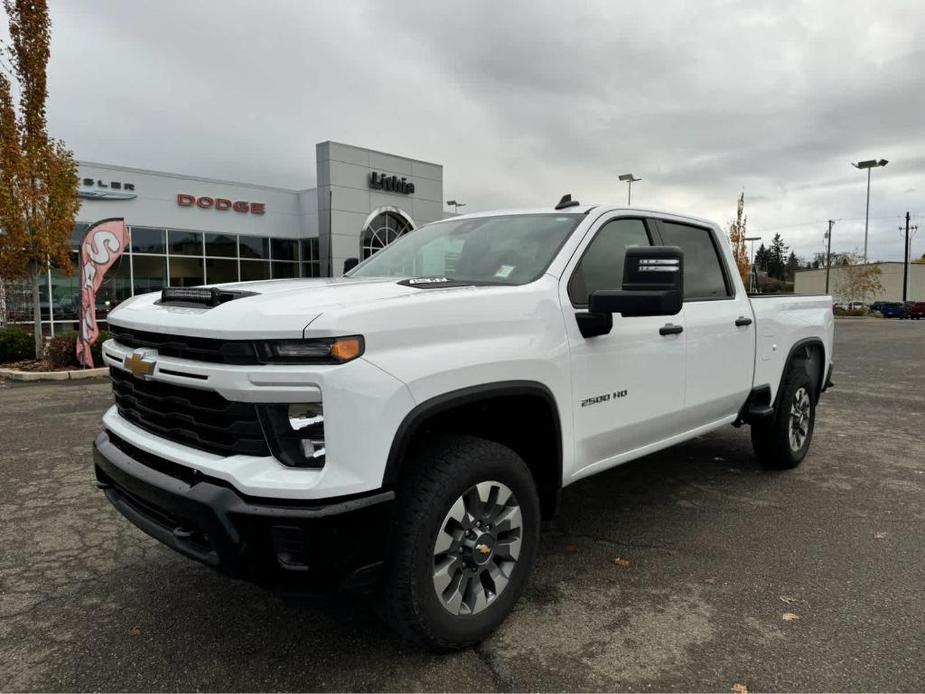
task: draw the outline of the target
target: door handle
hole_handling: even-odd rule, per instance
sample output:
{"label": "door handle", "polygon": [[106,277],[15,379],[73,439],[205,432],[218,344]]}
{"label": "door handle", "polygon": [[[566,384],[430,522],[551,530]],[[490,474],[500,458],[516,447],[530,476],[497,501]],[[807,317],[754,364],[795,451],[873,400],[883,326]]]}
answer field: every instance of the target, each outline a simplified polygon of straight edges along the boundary
{"label": "door handle", "polygon": [[659,329],[659,334],[663,336],[670,335],[679,334],[683,332],[683,326],[670,324],[667,324]]}
{"label": "door handle", "polygon": [[744,316],[739,316],[735,321],[735,327],[744,327],[749,325],[752,323],[752,319]]}

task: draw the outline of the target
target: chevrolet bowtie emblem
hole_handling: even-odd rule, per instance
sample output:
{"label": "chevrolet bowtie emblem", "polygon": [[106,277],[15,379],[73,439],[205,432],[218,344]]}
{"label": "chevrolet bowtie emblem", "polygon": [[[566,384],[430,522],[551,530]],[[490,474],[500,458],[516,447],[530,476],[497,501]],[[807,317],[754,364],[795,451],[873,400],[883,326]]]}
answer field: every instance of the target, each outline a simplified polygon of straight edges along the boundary
{"label": "chevrolet bowtie emblem", "polygon": [[482,555],[488,555],[491,551],[490,547],[489,547],[485,544],[480,544],[476,546],[476,548]]}
{"label": "chevrolet bowtie emblem", "polygon": [[153,375],[156,363],[156,352],[150,350],[138,349],[133,351],[130,355],[125,356],[124,361],[124,366],[137,378],[146,379]]}

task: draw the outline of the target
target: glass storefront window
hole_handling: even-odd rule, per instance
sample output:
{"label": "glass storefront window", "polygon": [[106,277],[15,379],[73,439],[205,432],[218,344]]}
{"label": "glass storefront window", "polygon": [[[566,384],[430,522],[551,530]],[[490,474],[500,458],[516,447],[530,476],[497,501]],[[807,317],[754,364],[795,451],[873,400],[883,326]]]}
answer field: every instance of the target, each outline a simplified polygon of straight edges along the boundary
{"label": "glass storefront window", "polygon": [[169,265],[170,281],[169,286],[174,287],[189,287],[202,285],[204,283],[203,262],[203,258],[183,258],[171,257]]}
{"label": "glass storefront window", "polygon": [[269,259],[269,239],[259,237],[242,235],[239,238],[241,258],[252,258]]}
{"label": "glass storefront window", "polygon": [[319,260],[319,253],[318,238],[312,238],[304,239],[301,241],[302,249],[302,261],[315,261]]}
{"label": "glass storefront window", "polygon": [[242,259],[240,262],[241,270],[241,281],[247,281],[270,279],[270,262],[249,260]]}
{"label": "glass storefront window", "polygon": [[302,264],[302,276],[312,278],[321,276],[320,271],[320,262],[307,262]]}
{"label": "glass storefront window", "polygon": [[237,258],[237,240],[234,235],[218,234],[205,234],[205,256],[211,256],[230,257]]}
{"label": "glass storefront window", "polygon": [[271,241],[272,260],[277,261],[298,261],[298,240],[278,239],[273,238]]}
{"label": "glass storefront window", "polygon": [[[105,320],[109,311],[131,296],[130,261],[128,255],[124,255],[106,272],[102,284],[96,294],[96,313],[97,321]],[[59,316],[56,308],[55,319],[71,318],[71,316]]]}
{"label": "glass storefront window", "polygon": [[205,262],[206,266],[206,283],[211,284],[234,282],[238,281],[238,264],[236,259],[231,260],[207,258]]}
{"label": "glass storefront window", "polygon": [[202,256],[203,252],[202,239],[203,235],[198,232],[168,230],[168,241],[169,251],[171,255],[179,255]]}
{"label": "glass storefront window", "polygon": [[298,264],[290,262],[272,262],[272,275],[273,279],[290,278],[294,278],[299,276]]}
{"label": "glass storefront window", "polygon": [[131,239],[131,248],[133,253],[149,253],[162,254],[166,252],[165,239],[165,230],[161,229],[142,227],[130,227]]}
{"label": "glass storefront window", "polygon": [[134,280],[134,294],[141,294],[161,290],[166,284],[166,258],[162,256],[136,256],[132,257]]}
{"label": "glass storefront window", "polygon": [[[97,294],[97,319],[103,329],[109,311],[121,302],[133,295],[159,291],[166,286],[189,286],[263,280],[272,278],[321,277],[325,270],[320,263],[319,238],[297,239],[267,238],[229,233],[190,231],[130,225],[131,247],[115,265],[108,270]],[[53,321],[57,335],[78,326],[80,306],[78,251],[90,224],[81,222],[76,224],[70,236],[72,275],[68,277],[62,269],[53,269],[40,283],[40,309],[46,334]],[[7,282],[7,317],[11,324],[22,323],[27,330],[32,317],[32,293],[29,281]]]}

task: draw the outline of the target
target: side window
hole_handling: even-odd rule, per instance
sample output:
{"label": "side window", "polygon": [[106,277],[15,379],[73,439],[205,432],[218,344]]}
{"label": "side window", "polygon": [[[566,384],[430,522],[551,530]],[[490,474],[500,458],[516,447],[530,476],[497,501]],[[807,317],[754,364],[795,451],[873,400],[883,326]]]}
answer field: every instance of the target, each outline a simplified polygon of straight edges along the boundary
{"label": "side window", "polygon": [[625,251],[627,247],[651,245],[644,222],[639,219],[617,219],[607,223],[599,230],[586,249],[570,280],[568,290],[570,299],[574,305],[586,305],[590,294],[599,289],[618,289],[622,288]]}
{"label": "side window", "polygon": [[730,295],[726,282],[717,248],[714,244],[711,232],[704,228],[661,221],[658,228],[664,245],[681,247],[684,254],[684,300],[726,297]]}

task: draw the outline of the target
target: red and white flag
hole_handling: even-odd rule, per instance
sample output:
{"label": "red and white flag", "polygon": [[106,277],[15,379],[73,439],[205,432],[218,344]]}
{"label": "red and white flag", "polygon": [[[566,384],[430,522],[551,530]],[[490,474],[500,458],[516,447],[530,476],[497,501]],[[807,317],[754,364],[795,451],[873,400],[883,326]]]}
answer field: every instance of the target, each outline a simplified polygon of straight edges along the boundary
{"label": "red and white flag", "polygon": [[129,232],[122,218],[112,218],[95,223],[88,229],[80,248],[80,280],[81,318],[79,335],[76,346],[77,359],[86,369],[94,366],[90,347],[100,335],[96,320],[96,295],[106,272],[122,254],[129,244]]}

